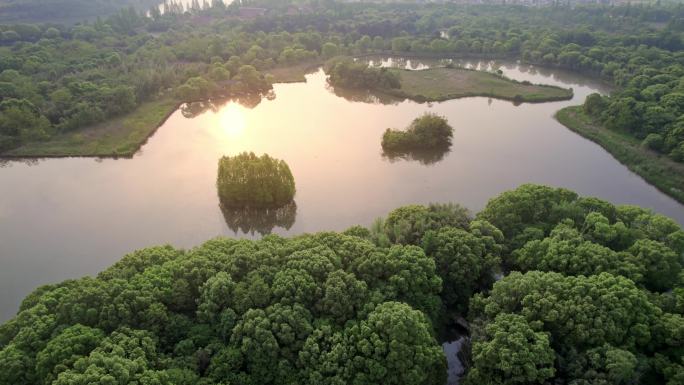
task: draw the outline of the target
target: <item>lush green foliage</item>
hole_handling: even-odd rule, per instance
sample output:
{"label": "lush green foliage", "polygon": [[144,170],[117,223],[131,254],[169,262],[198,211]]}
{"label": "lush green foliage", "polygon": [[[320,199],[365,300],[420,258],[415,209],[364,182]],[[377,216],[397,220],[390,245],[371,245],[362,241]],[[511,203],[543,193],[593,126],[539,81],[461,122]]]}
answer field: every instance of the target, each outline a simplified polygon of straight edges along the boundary
{"label": "lush green foliage", "polygon": [[595,94],[587,98],[584,107],[585,112],[595,118],[609,129],[622,132],[626,132],[643,141],[643,146],[651,150],[667,155],[672,159],[678,162],[684,162],[684,85],[680,81],[684,73],[684,69],[680,66],[671,66],[665,69],[659,69],[643,66],[625,86],[625,88],[608,97],[601,97]]}
{"label": "lush green foliage", "polygon": [[[517,375],[524,375],[525,382],[539,383],[554,376],[553,370],[538,370],[549,366],[548,352],[551,347],[556,355],[555,376],[583,383],[602,383],[619,384],[638,379],[646,372],[658,370],[659,355],[675,354],[681,343],[680,329],[684,326],[684,318],[679,314],[666,314],[650,301],[648,293],[639,289],[628,279],[606,273],[592,276],[566,276],[556,273],[531,272],[523,275],[515,271],[495,285],[488,297],[475,296],[470,309],[473,320],[473,360],[475,368],[468,376],[468,383],[483,383],[491,379],[495,383],[520,383]],[[500,336],[490,330],[498,326],[502,318],[516,315],[515,333],[535,333],[522,347],[526,350],[523,367],[526,371],[496,382],[502,371],[509,374],[521,368],[507,367],[502,355],[520,345],[520,340],[497,341]],[[498,354],[501,361],[494,363],[490,357],[479,361],[479,354]],[[669,365],[681,365],[681,356]],[[638,365],[637,356],[643,362]],[[532,372],[526,368],[536,368]]]}
{"label": "lush green foliage", "polygon": [[269,236],[260,241],[217,239],[187,253],[166,247],[142,250],[129,255],[98,276],[41,288],[24,301],[20,315],[0,328],[0,383],[14,385],[43,383],[66,384],[104,383],[207,384],[223,383],[264,384],[378,383],[399,384],[443,384],[445,379],[445,359],[435,339],[431,319],[425,315],[439,312],[441,282],[432,259],[416,246],[380,248],[361,238],[330,233],[287,239]]}
{"label": "lush green foliage", "polygon": [[25,99],[7,99],[0,102],[0,149],[14,147],[15,145],[24,141],[39,140],[48,137],[51,129],[49,122],[31,102]]}
{"label": "lush green foliage", "polygon": [[[169,2],[163,14],[155,7],[147,16],[129,8],[92,23],[71,26],[20,24],[0,24],[0,102],[28,102],[33,107],[4,108],[0,112],[0,151],[107,121],[163,94],[185,101],[247,94],[263,94],[270,89],[268,73],[278,67],[315,62],[336,55],[356,55],[370,52],[511,58],[547,66],[556,66],[603,77],[625,89],[593,109],[600,116],[617,116],[610,123],[618,129],[633,132],[640,138],[655,133],[645,144],[681,160],[678,96],[682,65],[678,52],[682,48],[680,7],[464,7],[445,5],[324,4],[316,2],[304,4],[254,0],[241,3],[265,8],[265,14],[257,19],[242,16],[238,2],[225,6],[220,0],[205,4],[195,1],[187,8]],[[337,65],[337,77],[354,86],[395,87],[398,79],[386,71],[346,62]],[[10,4],[23,4],[35,9],[35,0],[11,0]],[[51,0],[41,8],[45,12],[64,2]],[[105,3],[95,0],[88,5],[96,8]],[[63,0],[70,4],[79,4],[78,0]],[[107,3],[113,7],[123,0]],[[15,127],[26,127],[20,134]]]}
{"label": "lush green foliage", "polygon": [[453,129],[444,117],[431,113],[427,113],[422,116],[417,118],[403,131],[388,128],[383,135],[381,144],[384,151],[389,153],[406,152],[421,150],[448,149],[451,144],[451,140],[453,136]]}
{"label": "lush green foliage", "polygon": [[496,226],[505,234],[510,257],[505,261],[509,269],[522,271],[539,270],[560,272],[567,275],[588,275],[606,272],[624,276],[654,291],[666,291],[676,283],[683,264],[682,257],[684,250],[684,231],[671,219],[634,206],[623,206],[617,207],[594,198],[582,198],[567,190],[531,185],[526,185],[490,201],[478,217],[489,221]]}
{"label": "lush green foliage", "polygon": [[502,233],[488,222],[476,220],[470,223],[468,231],[447,225],[436,230],[430,230],[425,233],[422,241],[425,252],[434,259],[439,273],[443,281],[442,300],[448,314],[463,314],[467,311],[469,298],[477,292],[491,286],[494,281],[496,271],[499,269],[503,237]]}
{"label": "lush green foliage", "polygon": [[[676,384],[684,383],[684,276],[683,272],[684,233],[674,221],[633,206],[618,206],[561,189],[527,185],[492,200],[474,221],[458,206],[411,206],[398,209],[368,229],[354,227],[343,234],[325,233],[285,239],[271,235],[260,241],[218,239],[186,252],[163,246],[134,252],[95,278],[82,278],[40,288],[25,299],[17,316],[0,327],[0,384],[295,384],[444,384],[444,358],[434,335],[456,315],[467,313],[472,325],[472,354],[467,383]],[[251,20],[239,17],[237,6],[194,7],[187,13],[172,9],[145,17],[127,10],[94,23],[71,26],[17,24],[0,26],[0,151],[114,118],[162,95],[184,101],[238,94],[263,94],[271,87],[266,73],[274,67],[314,61],[336,55],[381,52],[515,58],[530,63],[565,68],[602,77],[619,86],[613,97],[589,96],[583,110],[612,130],[643,139],[644,148],[684,160],[682,125],[682,7],[459,7],[451,5],[313,4],[293,17],[287,14],[288,2],[251,1],[268,9],[267,15]],[[398,84],[387,72],[347,62],[333,71],[331,82],[392,87]],[[281,188],[256,194],[252,187],[228,188],[241,204],[254,196],[271,204],[294,192],[289,176]],[[234,226],[260,230],[260,224],[236,219]],[[246,181],[246,167],[234,169],[234,180]],[[495,273],[510,273],[492,286]],[[264,170],[273,181],[282,179]]]}
{"label": "lush green foliage", "polygon": [[399,78],[397,74],[386,68],[378,68],[370,67],[364,62],[356,62],[349,59],[342,59],[340,60],[334,60],[326,65],[326,71],[329,83],[335,87],[358,89],[364,89],[378,91],[396,89],[401,86]]}
{"label": "lush green foliage", "polygon": [[[593,198],[581,198],[568,190],[526,185],[493,199],[473,221],[464,209],[454,205],[408,206],[395,210],[368,230],[358,225],[342,233],[320,233],[287,239],[270,235],[259,241],[215,239],[187,252],[167,246],[144,249],[128,255],[94,279],[89,277],[41,287],[25,299],[17,316],[0,327],[0,385],[113,383],[178,384],[445,384],[445,359],[436,337],[437,331],[450,326],[456,316],[467,314],[471,322],[472,348],[470,369],[465,378],[467,384],[523,384],[556,382],[578,384],[679,384],[684,367],[681,350],[684,345],[684,274],[682,270],[683,232],[673,221],[634,206],[618,206]],[[502,259],[521,272],[512,272],[494,284]]]}
{"label": "lush green foliage", "polygon": [[503,313],[496,316],[494,320],[485,326],[481,336],[482,341],[476,340],[473,349],[473,359],[475,365],[468,374],[467,382],[475,384],[526,384],[543,383],[547,380],[553,378],[555,371],[553,365],[555,358],[554,351],[550,346],[548,334],[533,329],[522,315]]}
{"label": "lush green foliage", "polygon": [[438,230],[445,226],[463,229],[468,229],[471,220],[469,210],[457,204],[430,204],[429,206],[415,205],[409,205],[394,210],[384,219],[379,219],[373,226],[369,235],[373,238],[375,243],[382,245],[397,244],[408,244],[419,245],[427,232],[431,230]]}
{"label": "lush green foliage", "polygon": [[221,205],[227,208],[276,208],[284,206],[292,202],[296,191],[294,179],[288,165],[283,160],[273,159],[267,153],[259,157],[254,154],[245,152],[235,156],[225,156],[219,159],[218,166],[217,187]]}
{"label": "lush green foliage", "polygon": [[[478,294],[471,300],[469,310],[473,328],[473,368],[467,377],[468,383],[540,383],[553,378],[561,378],[575,384],[596,383],[614,384],[637,383],[655,384],[659,383],[678,384],[684,365],[680,352],[684,342],[682,309],[672,304],[679,301],[677,293],[683,282],[684,231],[671,219],[634,206],[618,206],[593,198],[583,198],[568,190],[532,185],[526,185],[491,200],[477,218],[489,221],[505,234],[504,262],[509,270],[518,270],[496,283],[489,295]],[[549,367],[549,348],[555,353],[554,367]],[[522,353],[514,358],[506,357],[511,350]],[[509,335],[501,336],[499,330],[508,330]]]}

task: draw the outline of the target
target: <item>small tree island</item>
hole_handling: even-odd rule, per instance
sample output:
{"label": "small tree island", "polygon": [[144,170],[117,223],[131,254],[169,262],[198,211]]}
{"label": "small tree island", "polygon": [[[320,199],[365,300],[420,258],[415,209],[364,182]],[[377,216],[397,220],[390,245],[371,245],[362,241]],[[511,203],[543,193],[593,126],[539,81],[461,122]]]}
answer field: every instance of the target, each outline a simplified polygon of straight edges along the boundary
{"label": "small tree island", "polygon": [[391,90],[398,90],[401,86],[399,75],[386,68],[379,68],[369,67],[367,63],[363,62],[356,62],[348,58],[338,58],[329,61],[324,68],[328,78],[328,82],[334,87],[339,87],[349,89],[362,89],[389,92]]}
{"label": "small tree island", "polygon": [[294,179],[288,165],[282,160],[273,158],[266,154],[259,157],[252,152],[245,152],[235,156],[224,156],[219,161],[217,185],[221,206],[227,208],[275,208],[284,206],[292,202],[296,191]]}
{"label": "small tree island", "polygon": [[443,117],[433,113],[426,113],[422,116],[417,118],[403,131],[388,128],[383,134],[382,143],[383,152],[392,154],[416,151],[439,150],[445,150],[450,147],[453,134],[453,128],[448,124],[447,120]]}

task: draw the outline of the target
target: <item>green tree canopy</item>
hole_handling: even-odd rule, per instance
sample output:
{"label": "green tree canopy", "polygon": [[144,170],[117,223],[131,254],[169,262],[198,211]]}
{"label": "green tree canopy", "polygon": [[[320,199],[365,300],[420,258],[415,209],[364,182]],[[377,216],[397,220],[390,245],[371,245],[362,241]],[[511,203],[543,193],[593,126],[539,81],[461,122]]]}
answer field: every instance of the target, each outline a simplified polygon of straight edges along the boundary
{"label": "green tree canopy", "polygon": [[219,161],[217,182],[218,194],[222,205],[226,207],[246,207],[259,208],[280,207],[292,202],[295,194],[295,182],[289,167],[284,161],[272,158],[266,154],[258,157],[253,153],[246,152],[232,157],[224,156]]}
{"label": "green tree canopy", "polygon": [[[472,221],[464,208],[454,205],[408,206],[393,211],[381,227],[368,230],[357,226],[343,233],[329,232],[286,238],[268,234],[259,240],[217,238],[191,250],[177,250],[167,245],[132,252],[97,276],[42,286],[24,300],[16,317],[0,326],[0,380],[1,385],[149,384],[214,385],[233,383],[268,385],[291,384],[351,384],[444,385],[445,358],[436,336],[455,328],[455,318],[468,317],[473,350],[463,350],[470,367],[465,383],[512,384],[562,382],[584,384],[678,383],[683,366],[681,351],[684,335],[684,273],[681,268],[682,236],[680,227],[669,219],[634,206],[615,206],[594,198],[581,198],[568,191],[529,185],[497,197]],[[516,247],[530,226],[535,237]],[[386,229],[402,229],[390,238]],[[485,217],[507,229],[502,232]],[[508,274],[494,283],[496,274]]]}
{"label": "green tree canopy", "polygon": [[389,153],[396,152],[449,148],[453,135],[453,129],[444,117],[431,113],[427,113],[417,118],[403,131],[388,129],[384,132],[382,140],[382,147],[384,151]]}

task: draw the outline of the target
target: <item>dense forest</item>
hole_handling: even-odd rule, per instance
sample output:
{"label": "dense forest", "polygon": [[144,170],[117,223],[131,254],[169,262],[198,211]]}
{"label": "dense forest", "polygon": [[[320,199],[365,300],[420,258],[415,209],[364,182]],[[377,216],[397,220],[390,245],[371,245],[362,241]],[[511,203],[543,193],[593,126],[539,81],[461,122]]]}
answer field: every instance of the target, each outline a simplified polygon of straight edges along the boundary
{"label": "dense forest", "polygon": [[684,231],[672,220],[635,206],[615,206],[599,199],[580,197],[571,191],[535,185],[524,185],[491,200],[475,218],[459,205],[406,206],[396,209],[367,228],[356,226],[341,233],[328,232],[287,238],[269,235],[258,241],[217,238],[189,251],[165,246],[134,251],[94,278],[88,277],[41,287],[25,299],[17,316],[0,327],[0,384],[229,384],[445,384],[446,361],[439,343],[458,317],[466,316],[470,324],[471,352],[465,384],[682,384],[684,380],[684,276],[683,271]]}
{"label": "dense forest", "polygon": [[402,55],[427,55],[517,59],[530,63],[563,68],[605,78],[617,86],[615,94],[608,98],[594,97],[586,108],[611,128],[634,135],[649,146],[679,161],[683,138],[679,133],[684,106],[681,102],[682,50],[682,6],[558,7],[533,8],[510,6],[461,7],[449,5],[302,3],[251,1],[242,5],[265,7],[259,15],[249,15],[238,3],[227,6],[218,1],[211,6],[182,9],[171,7],[165,12],[140,13],[128,8],[104,19],[72,26],[27,24],[0,24],[0,151],[32,141],[43,140],[55,134],[73,132],[130,111],[145,102],[169,97],[181,102],[229,95],[267,93],[273,80],[266,75],[273,68],[323,60],[341,54],[392,53]]}

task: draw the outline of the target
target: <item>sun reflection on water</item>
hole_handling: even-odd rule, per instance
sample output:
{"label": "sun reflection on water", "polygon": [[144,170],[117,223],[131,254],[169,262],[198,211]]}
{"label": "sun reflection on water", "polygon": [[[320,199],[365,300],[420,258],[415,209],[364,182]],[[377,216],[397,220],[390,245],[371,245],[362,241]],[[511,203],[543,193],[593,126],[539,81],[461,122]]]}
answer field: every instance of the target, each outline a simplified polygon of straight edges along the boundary
{"label": "sun reflection on water", "polygon": [[242,108],[242,107],[234,103],[230,103],[220,111],[218,119],[218,124],[221,131],[228,137],[234,137],[241,136],[245,131],[247,124],[246,117]]}

